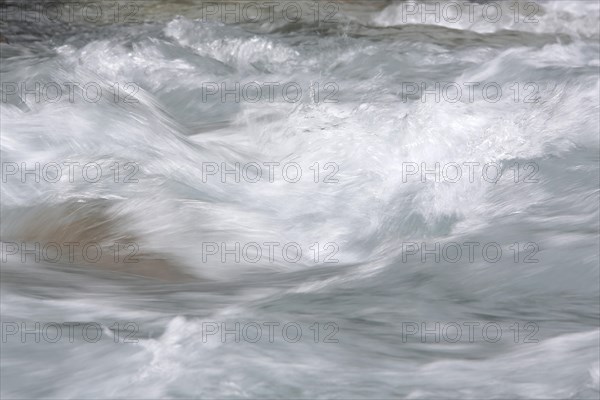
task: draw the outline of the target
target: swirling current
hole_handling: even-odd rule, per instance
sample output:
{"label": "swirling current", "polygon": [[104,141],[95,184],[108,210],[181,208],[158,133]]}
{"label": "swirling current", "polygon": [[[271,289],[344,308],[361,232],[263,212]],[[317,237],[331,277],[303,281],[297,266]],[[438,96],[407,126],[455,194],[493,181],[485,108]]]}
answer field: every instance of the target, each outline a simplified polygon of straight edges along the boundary
{"label": "swirling current", "polygon": [[396,398],[419,399],[444,398],[598,398],[600,389],[599,134],[600,7],[597,1],[404,2],[398,1],[150,1],[8,2],[0,5],[1,155],[2,160],[1,207],[1,398],[169,398]]}

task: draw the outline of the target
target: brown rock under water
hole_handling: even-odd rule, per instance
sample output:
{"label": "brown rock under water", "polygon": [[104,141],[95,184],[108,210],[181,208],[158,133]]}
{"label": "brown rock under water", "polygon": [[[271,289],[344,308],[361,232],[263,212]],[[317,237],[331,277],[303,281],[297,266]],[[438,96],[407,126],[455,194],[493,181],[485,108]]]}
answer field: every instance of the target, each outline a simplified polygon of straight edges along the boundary
{"label": "brown rock under water", "polygon": [[[6,243],[13,242],[32,250],[37,246],[41,249],[46,249],[47,256],[52,262],[111,271],[117,273],[170,282],[179,282],[198,279],[184,272],[182,267],[175,264],[165,256],[145,249],[139,238],[125,231],[122,227],[123,223],[109,213],[107,204],[100,201],[87,201],[83,202],[73,202],[50,206],[38,206],[5,213],[2,229],[2,240]],[[58,260],[53,259],[58,253],[56,245],[62,250]],[[84,257],[83,250],[87,245],[87,250]]]}

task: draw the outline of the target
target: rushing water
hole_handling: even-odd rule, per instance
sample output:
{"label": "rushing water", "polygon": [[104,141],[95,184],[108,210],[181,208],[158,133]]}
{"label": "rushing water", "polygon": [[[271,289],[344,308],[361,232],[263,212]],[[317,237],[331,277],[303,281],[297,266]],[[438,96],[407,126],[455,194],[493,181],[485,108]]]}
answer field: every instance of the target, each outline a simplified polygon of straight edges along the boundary
{"label": "rushing water", "polygon": [[[437,3],[406,3],[390,1],[295,2],[304,12],[300,19],[273,9],[254,21],[222,18],[223,11],[204,1],[153,1],[121,3],[118,16],[107,1],[102,20],[90,23],[77,8],[68,22],[53,19],[52,9],[3,8],[1,55],[2,257],[1,274],[2,348],[1,397],[5,398],[599,398],[599,65],[600,9],[597,1],[504,2],[497,19],[487,3],[465,3],[460,17],[445,3],[441,19],[421,11]],[[239,13],[244,2],[227,3]]]}

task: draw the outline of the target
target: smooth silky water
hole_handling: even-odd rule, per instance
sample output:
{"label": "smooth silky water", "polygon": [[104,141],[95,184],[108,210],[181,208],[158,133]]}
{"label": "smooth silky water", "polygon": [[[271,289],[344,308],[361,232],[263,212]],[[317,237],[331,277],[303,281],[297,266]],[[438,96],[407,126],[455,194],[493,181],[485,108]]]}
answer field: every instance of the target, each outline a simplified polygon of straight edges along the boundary
{"label": "smooth silky water", "polygon": [[[599,4],[593,1],[541,1],[536,23],[514,23],[512,3],[502,3],[503,18],[492,24],[481,17],[482,4],[473,3],[475,20],[424,22],[406,12],[405,3],[389,1],[340,2],[334,23],[316,22],[310,14],[293,23],[276,14],[274,21],[232,23],[206,18],[200,1],[148,1],[140,4],[136,21],[72,22],[24,21],[12,14],[2,21],[1,66],[2,245],[1,304],[3,330],[1,397],[7,398],[599,398],[599,354]],[[304,252],[298,261],[264,257],[258,262],[206,254],[206,243],[298,243]],[[95,184],[63,175],[57,182],[9,173],[8,166],[37,163],[97,162],[105,176]],[[251,101],[207,95],[207,83],[297,83],[304,91],[291,103],[276,90],[274,99]],[[302,167],[303,179],[290,184],[276,168],[273,181],[206,176],[207,166],[255,163],[296,163]],[[35,101],[35,94],[13,95],[6,83],[95,82],[105,95],[93,104],[78,89],[71,100],[66,89],[59,101]],[[407,174],[407,167],[472,163],[500,165],[503,177],[494,183],[480,178],[451,181]],[[105,254],[98,262],[63,255],[57,263],[15,253],[11,243],[33,247],[54,242],[99,243]],[[410,243],[429,246],[480,242],[471,260],[465,250],[459,262],[416,252]],[[455,82],[464,89],[459,101],[411,94],[411,83]],[[114,262],[111,246],[116,242],[137,244],[137,263]],[[463,85],[468,82],[495,83],[504,95],[492,102],[476,88],[472,101]],[[497,243],[504,252],[495,263],[480,252],[485,243]],[[98,341],[84,340],[83,325],[97,322],[102,334]],[[237,344],[234,334],[211,333],[224,322],[230,331],[239,323],[244,335]],[[66,324],[57,343],[51,323],[77,323],[70,341]],[[327,243],[334,245],[336,263],[323,263]],[[129,162],[137,166],[134,183],[124,183]],[[43,333],[12,333],[15,326],[34,332],[37,321]],[[317,262],[310,247],[316,242],[322,251]],[[495,326],[502,327],[502,338],[493,342]],[[302,327],[301,339],[293,342],[295,326]],[[262,337],[253,344],[257,325],[262,326]],[[457,325],[463,329],[461,339],[453,343]],[[271,340],[267,323],[277,323]],[[296,323],[283,337],[282,325]],[[119,164],[119,179],[113,179],[114,164]],[[117,82],[121,91],[118,101],[113,100]],[[315,183],[314,163],[322,173]],[[484,338],[482,326],[493,324]],[[515,183],[515,163],[521,174]],[[537,262],[522,262],[530,254]]]}

